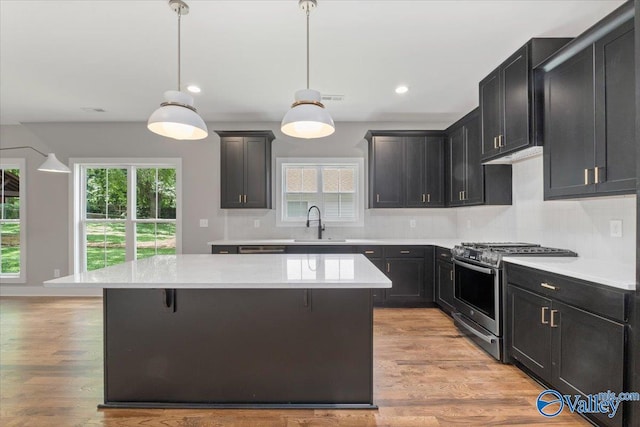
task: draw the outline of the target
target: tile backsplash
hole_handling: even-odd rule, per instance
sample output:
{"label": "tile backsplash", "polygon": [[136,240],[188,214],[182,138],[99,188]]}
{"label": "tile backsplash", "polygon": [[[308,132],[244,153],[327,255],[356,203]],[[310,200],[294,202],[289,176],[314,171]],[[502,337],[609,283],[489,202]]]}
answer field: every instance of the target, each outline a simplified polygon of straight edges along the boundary
{"label": "tile backsplash", "polygon": [[[574,250],[581,256],[630,263],[635,263],[636,207],[636,197],[632,195],[574,200],[543,201],[543,159],[541,156],[513,164],[513,205],[508,207],[483,206],[458,209],[457,228],[460,240],[510,240],[537,243],[547,246],[559,247]],[[622,237],[610,237],[610,224],[610,220],[622,220]]]}

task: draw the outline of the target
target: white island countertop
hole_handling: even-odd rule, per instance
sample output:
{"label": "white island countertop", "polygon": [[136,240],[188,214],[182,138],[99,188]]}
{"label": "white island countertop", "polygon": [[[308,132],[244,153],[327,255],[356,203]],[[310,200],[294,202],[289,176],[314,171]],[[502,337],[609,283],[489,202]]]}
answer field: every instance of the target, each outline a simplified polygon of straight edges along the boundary
{"label": "white island countertop", "polygon": [[440,239],[436,238],[430,239],[408,238],[387,238],[355,239],[347,239],[327,238],[325,239],[247,239],[215,240],[206,243],[210,246],[266,246],[275,245],[279,246],[298,245],[316,245],[320,246],[333,245],[351,245],[355,246],[376,245],[401,246],[403,245],[422,246],[437,246],[449,249],[461,243],[459,239]]}
{"label": "white island countertop", "polygon": [[597,259],[593,259],[580,257],[504,257],[503,261],[509,263],[537,269],[548,272],[571,277],[605,285],[625,290],[636,290],[635,271],[635,265]]}
{"label": "white island countertop", "polygon": [[135,261],[131,261],[105,268],[58,278],[44,282],[45,287],[121,288],[248,289],[312,289],[369,288],[391,288],[391,281],[362,254],[326,254],[322,255],[292,254],[201,255],[200,255],[161,255]]}

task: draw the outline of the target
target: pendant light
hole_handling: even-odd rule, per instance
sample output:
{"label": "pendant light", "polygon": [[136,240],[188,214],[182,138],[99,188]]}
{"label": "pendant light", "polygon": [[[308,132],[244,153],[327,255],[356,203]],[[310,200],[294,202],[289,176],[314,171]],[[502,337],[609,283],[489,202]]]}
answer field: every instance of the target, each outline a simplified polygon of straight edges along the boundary
{"label": "pendant light", "polygon": [[30,149],[35,151],[45,157],[46,157],[45,161],[40,165],[37,170],[43,172],[66,173],[70,173],[70,169],[64,164],[58,160],[54,153],[50,153],[46,154],[43,152],[33,147],[29,146],[18,146],[16,147],[10,147],[0,148],[0,151],[4,150],[25,149]]}
{"label": "pendant light", "polygon": [[309,20],[310,10],[317,7],[317,0],[299,0],[299,6],[306,14],[306,19],[307,55],[306,59],[307,73],[307,85],[306,89],[298,90],[295,94],[295,101],[284,117],[281,124],[281,131],[286,135],[298,138],[304,138],[308,139],[325,137],[334,133],[335,129],[334,123],[330,115],[321,102],[321,96],[320,92],[309,88]]}
{"label": "pendant light", "polygon": [[208,137],[208,130],[206,125],[202,118],[198,115],[194,105],[194,100],[192,96],[181,91],[180,56],[181,56],[180,31],[181,16],[189,13],[189,6],[181,0],[169,0],[169,7],[178,14],[178,86],[177,90],[169,90],[164,93],[165,100],[157,110],[153,112],[148,121],[148,129],[157,134],[167,137],[179,140],[198,140]]}

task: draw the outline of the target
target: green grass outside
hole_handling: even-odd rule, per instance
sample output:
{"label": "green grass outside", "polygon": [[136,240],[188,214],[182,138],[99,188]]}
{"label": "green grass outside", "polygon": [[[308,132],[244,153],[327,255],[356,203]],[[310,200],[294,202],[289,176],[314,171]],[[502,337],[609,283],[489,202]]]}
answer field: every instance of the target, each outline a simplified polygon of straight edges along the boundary
{"label": "green grass outside", "polygon": [[2,273],[20,273],[20,223],[3,223],[0,229],[1,243],[1,261],[0,268]]}

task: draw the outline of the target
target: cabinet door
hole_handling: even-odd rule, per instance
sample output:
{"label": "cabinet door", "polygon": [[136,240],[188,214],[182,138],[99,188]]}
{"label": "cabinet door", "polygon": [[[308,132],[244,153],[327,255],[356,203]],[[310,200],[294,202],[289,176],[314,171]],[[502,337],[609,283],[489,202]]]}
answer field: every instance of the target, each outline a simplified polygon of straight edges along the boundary
{"label": "cabinet door", "polygon": [[489,158],[499,153],[500,149],[498,148],[497,139],[502,132],[502,111],[500,99],[500,70],[496,70],[479,83],[479,89],[480,108],[481,126],[482,152],[482,158]]}
{"label": "cabinet door", "polygon": [[403,197],[404,191],[403,181],[405,175],[403,169],[403,150],[402,137],[374,137],[372,146],[374,150],[369,154],[373,156],[372,163],[373,168],[371,180],[373,184],[370,196],[370,206],[376,208],[391,208],[402,207],[404,203]]}
{"label": "cabinet door", "polygon": [[[562,394],[595,394],[609,390],[617,393],[623,390],[624,382],[624,366],[625,326],[574,307],[554,301],[552,306],[554,317],[551,327],[553,344],[553,378],[551,382]],[[622,404],[615,417],[610,420],[604,413],[595,417],[604,426],[622,426]]]}
{"label": "cabinet door", "polygon": [[465,132],[464,127],[460,127],[452,132],[449,137],[448,158],[448,169],[449,181],[448,202],[450,206],[458,206],[462,205],[462,192],[465,188],[464,185],[466,177],[465,156],[465,140],[464,136]]}
{"label": "cabinet door", "polygon": [[268,175],[270,171],[270,151],[266,139],[261,137],[244,137],[244,177],[245,187],[243,195],[243,207],[248,208],[266,208],[270,207],[270,179]]}
{"label": "cabinet door", "polygon": [[450,313],[453,309],[453,295],[454,291],[453,284],[453,263],[437,260],[436,293],[436,302],[446,311]]}
{"label": "cabinet door", "polygon": [[[372,289],[373,298],[373,302],[376,306],[384,304],[385,293],[386,289],[379,288]],[[385,269],[383,259],[379,258],[373,258],[369,259],[378,269],[384,273]]]}
{"label": "cabinet door", "polygon": [[444,194],[444,139],[441,137],[427,137],[426,142],[426,165],[425,170],[426,180],[425,189],[427,202],[426,203],[427,207],[441,207],[445,205]]}
{"label": "cabinet door", "polygon": [[425,137],[405,137],[404,141],[405,153],[405,163],[404,176],[406,193],[405,196],[407,207],[426,207],[426,141]]}
{"label": "cabinet door", "polygon": [[484,182],[483,167],[481,163],[481,151],[480,128],[479,117],[469,121],[465,126],[466,166],[466,176],[465,191],[463,199],[465,205],[471,205],[482,204],[484,201]]}
{"label": "cabinet door", "polygon": [[244,186],[245,165],[244,167],[244,143],[242,137],[226,137],[220,139],[221,149],[221,208],[239,208],[243,207]]}
{"label": "cabinet door", "polygon": [[617,192],[635,192],[636,181],[635,158],[636,147],[635,138],[635,122],[636,114],[634,94],[635,90],[634,35],[633,22],[630,22],[596,43],[596,165],[598,169],[598,182],[596,191],[600,193]]}
{"label": "cabinet door", "polygon": [[422,299],[424,292],[424,258],[386,258],[386,272],[392,283],[392,289],[386,289],[385,301],[389,303],[407,303],[419,301]]}
{"label": "cabinet door", "polygon": [[595,160],[594,147],[594,101],[593,48],[590,46],[563,63],[544,73],[544,163],[545,199],[583,195],[594,191],[594,186],[584,182],[594,182],[590,170],[594,165]]}
{"label": "cabinet door", "polygon": [[530,132],[529,121],[529,107],[530,103],[529,94],[529,66],[528,61],[527,46],[524,46],[508,59],[506,63],[500,68],[502,92],[502,109],[504,116],[503,127],[503,131],[500,138],[501,152],[508,152],[528,145]]}
{"label": "cabinet door", "polygon": [[511,356],[544,380],[550,381],[552,372],[551,361],[551,331],[550,326],[551,300],[508,284],[508,323],[507,330],[509,334]]}

